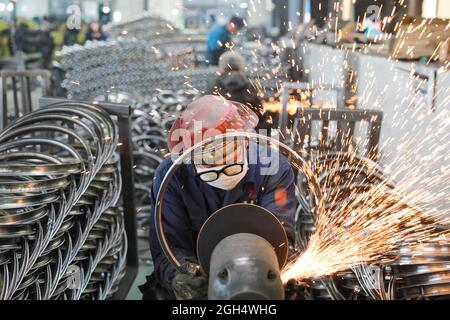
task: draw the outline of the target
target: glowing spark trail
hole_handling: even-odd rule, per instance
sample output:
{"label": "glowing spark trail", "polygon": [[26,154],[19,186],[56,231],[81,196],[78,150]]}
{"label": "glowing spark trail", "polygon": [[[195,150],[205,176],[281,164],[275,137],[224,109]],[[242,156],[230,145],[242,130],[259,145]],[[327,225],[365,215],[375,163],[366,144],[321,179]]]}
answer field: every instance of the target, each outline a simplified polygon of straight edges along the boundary
{"label": "glowing spark trail", "polygon": [[[450,220],[449,203],[449,191],[450,171],[448,167],[448,155],[445,151],[449,146],[449,110],[441,105],[438,110],[440,116],[426,126],[423,121],[430,113],[427,108],[423,108],[409,120],[405,120],[407,109],[395,114],[391,127],[401,130],[408,124],[408,131],[403,130],[403,136],[396,139],[387,139],[384,144],[396,144],[396,154],[387,155],[390,159],[387,171],[392,172],[391,180],[397,182],[395,187],[386,179],[379,181],[363,192],[357,192],[351,188],[352,183],[368,183],[376,174],[375,168],[368,167],[369,172],[364,181],[357,181],[358,175],[357,171],[343,177],[336,168],[336,161],[315,169],[321,174],[325,172],[330,173],[321,182],[327,206],[326,210],[317,214],[315,233],[310,238],[304,250],[295,261],[289,264],[282,273],[282,280],[286,282],[293,278],[298,280],[329,275],[346,270],[364,263],[387,263],[396,256],[388,254],[396,251],[400,245],[412,246],[423,243],[448,241]],[[353,165],[343,160],[345,170]],[[360,162],[357,167],[363,168]]]}
{"label": "glowing spark trail", "polygon": [[[349,269],[362,263],[387,262],[386,254],[394,250],[401,244],[411,244],[441,239],[445,234],[437,231],[434,225],[430,223],[426,216],[415,208],[406,205],[405,200],[382,183],[369,191],[362,194],[352,194],[345,202],[332,207],[318,216],[316,224],[316,232],[312,235],[305,251],[299,256],[295,262],[287,266],[282,275],[282,279],[286,283],[290,278],[303,279],[333,274],[339,271]],[[439,215],[434,214],[435,220],[432,222],[437,222]],[[446,222],[443,218],[441,223]],[[441,217],[445,216],[441,213]]]}
{"label": "glowing spark trail", "polygon": [[[384,179],[371,184],[371,173],[362,181],[358,180],[360,172],[354,172],[343,176],[333,171],[337,165],[334,161],[317,168],[318,176],[324,172],[331,172],[321,182],[326,202],[326,210],[317,213],[315,224],[315,231],[310,237],[299,256],[282,271],[282,280],[286,282],[291,279],[299,280],[330,275],[355,267],[364,263],[386,263],[395,258],[395,253],[399,246],[415,246],[422,243],[439,242],[449,243],[450,207],[450,174],[448,153],[450,142],[450,129],[449,88],[441,89],[435,95],[441,97],[441,102],[434,106],[428,105],[426,99],[409,88],[421,87],[419,80],[411,76],[405,87],[399,88],[404,95],[401,101],[391,102],[384,99],[390,89],[387,84],[382,90],[375,88],[377,70],[370,64],[363,70],[367,85],[359,87],[357,101],[360,106],[369,106],[382,109],[386,112],[383,123],[384,132],[394,133],[383,135],[380,148],[386,172],[391,175],[390,180]],[[398,37],[418,31],[419,38],[432,33],[428,30],[431,20],[425,20],[413,29],[404,26],[402,21],[396,23],[395,31],[400,30]],[[311,67],[310,72],[317,68],[335,63],[330,56],[324,61]],[[437,53],[444,42],[440,42],[427,64],[437,59]],[[392,69],[393,82],[398,81],[403,75]],[[415,46],[408,44],[408,55],[414,56]],[[402,41],[392,56],[394,57],[405,45]],[[351,185],[371,185],[361,191]],[[447,72],[450,63],[446,62],[439,72]],[[388,102],[393,113],[389,113],[388,108],[381,107]],[[366,53],[371,44],[358,51]],[[358,26],[365,24],[358,17]],[[398,14],[393,10],[391,19]],[[388,181],[395,181],[395,187]],[[341,165],[347,168],[352,164]],[[325,81],[320,78],[319,83]]]}

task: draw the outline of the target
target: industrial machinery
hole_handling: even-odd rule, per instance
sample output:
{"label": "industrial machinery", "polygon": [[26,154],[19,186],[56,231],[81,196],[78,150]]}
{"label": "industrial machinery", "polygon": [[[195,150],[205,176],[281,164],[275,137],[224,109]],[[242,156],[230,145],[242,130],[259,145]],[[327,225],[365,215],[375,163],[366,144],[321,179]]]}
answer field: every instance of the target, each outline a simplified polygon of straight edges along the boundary
{"label": "industrial machinery", "polygon": [[215,213],[206,221],[201,230],[197,242],[197,254],[202,268],[209,276],[208,298],[212,300],[284,300],[284,288],[279,274],[286,263],[288,251],[288,241],[284,229],[279,220],[267,210],[261,207],[249,204],[236,204],[222,208]]}
{"label": "industrial machinery", "polygon": [[[209,274],[209,288],[208,295],[209,299],[284,299],[284,288],[281,281],[280,272],[286,263],[288,254],[288,243],[286,234],[283,227],[278,219],[266,209],[255,205],[241,204],[235,204],[221,209],[212,215],[203,225],[197,240],[197,256],[204,272]],[[323,209],[323,198],[316,177],[305,161],[287,146],[269,137],[251,133],[245,133],[239,132],[217,136],[202,142],[188,150],[175,160],[162,182],[155,205],[155,218],[156,232],[163,251],[169,261],[178,268],[182,266],[172,251],[163,232],[163,210],[164,196],[171,179],[178,168],[187,160],[195,150],[206,144],[223,139],[240,138],[252,139],[262,144],[266,143],[282,154],[288,153],[293,162],[293,166],[299,171],[303,172],[309,182],[308,187],[318,207]]]}
{"label": "industrial machinery", "polygon": [[[197,256],[204,272],[209,274],[209,299],[283,299],[283,289],[279,276],[286,259],[285,242],[279,224],[268,211],[255,205],[236,204],[221,209],[215,213],[204,223],[197,240]],[[438,243],[432,243],[415,246],[401,247],[385,255],[385,264],[368,264],[364,262],[348,270],[342,270],[331,275],[304,280],[299,288],[294,286],[294,291],[301,291],[303,299],[363,300],[424,299],[445,298],[449,296],[448,285],[449,240],[443,239]],[[394,190],[395,186],[377,164],[369,159],[349,153],[333,153],[317,154],[307,162],[286,146],[268,137],[247,133],[232,133],[229,137],[244,137],[271,145],[283,154],[290,153],[293,169],[299,174],[297,195],[299,200],[297,215],[297,226],[298,252],[305,250],[309,238],[314,232],[318,214],[324,210],[337,210],[344,205],[350,195],[363,194],[383,183],[388,201],[379,207],[379,212],[388,215],[394,215],[401,210],[410,210],[422,214],[415,208],[403,203]],[[157,235],[164,252],[169,261],[177,267],[181,265],[172,252],[162,230],[164,193],[175,171],[195,148],[201,147],[202,143],[187,151],[176,160],[164,179],[157,199],[155,220]],[[441,227],[432,220],[427,221],[425,216],[422,224],[432,228]],[[228,135],[223,135],[209,140],[222,139]]]}

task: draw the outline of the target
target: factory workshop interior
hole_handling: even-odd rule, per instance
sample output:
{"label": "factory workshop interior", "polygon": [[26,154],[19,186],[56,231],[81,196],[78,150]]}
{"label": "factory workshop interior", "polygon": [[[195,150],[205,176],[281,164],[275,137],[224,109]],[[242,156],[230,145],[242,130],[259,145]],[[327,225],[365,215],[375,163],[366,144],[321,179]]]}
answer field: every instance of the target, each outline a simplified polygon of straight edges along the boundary
{"label": "factory workshop interior", "polygon": [[179,301],[173,314],[184,312],[181,303],[216,301],[253,300],[266,301],[261,309],[222,309],[225,314],[281,312],[280,301],[336,300],[450,300],[450,0],[0,0],[0,300],[96,300]]}

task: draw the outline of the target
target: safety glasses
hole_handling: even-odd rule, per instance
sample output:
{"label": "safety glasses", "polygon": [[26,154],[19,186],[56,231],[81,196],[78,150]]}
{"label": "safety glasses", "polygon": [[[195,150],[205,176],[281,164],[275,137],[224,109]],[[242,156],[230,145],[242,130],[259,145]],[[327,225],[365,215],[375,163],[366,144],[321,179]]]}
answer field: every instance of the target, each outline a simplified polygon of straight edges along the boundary
{"label": "safety glasses", "polygon": [[242,163],[240,164],[234,164],[228,165],[219,170],[210,170],[199,173],[198,174],[196,170],[196,175],[194,175],[202,180],[202,181],[207,182],[213,182],[219,179],[221,173],[227,176],[234,176],[238,175],[242,173],[244,169],[244,164]]}
{"label": "safety glasses", "polygon": [[[208,166],[213,166],[212,163],[215,163],[215,169],[201,169],[194,165],[194,175],[199,178],[204,182],[213,182],[219,179],[220,175],[223,174],[230,177],[238,175],[242,173],[244,169],[246,156],[246,150],[242,141],[231,141],[224,144],[217,144],[212,148],[208,149],[209,152],[202,155],[209,158],[203,158],[202,161],[209,160]],[[232,163],[230,164],[226,164],[227,161]],[[220,166],[220,170],[216,168]]]}

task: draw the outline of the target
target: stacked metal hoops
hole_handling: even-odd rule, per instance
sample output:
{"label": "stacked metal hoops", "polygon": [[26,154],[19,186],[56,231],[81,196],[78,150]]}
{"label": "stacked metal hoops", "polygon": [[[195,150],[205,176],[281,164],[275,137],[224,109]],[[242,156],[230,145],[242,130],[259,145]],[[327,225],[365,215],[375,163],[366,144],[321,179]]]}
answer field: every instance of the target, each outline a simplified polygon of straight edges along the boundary
{"label": "stacked metal hoops", "polygon": [[420,300],[427,299],[450,299],[450,247],[448,239],[440,243],[424,244],[414,248],[402,247],[395,252],[396,260],[388,266],[386,272],[390,277],[387,295],[392,299],[399,299],[403,300],[410,299],[416,299]]}
{"label": "stacked metal hoops", "polygon": [[159,35],[175,34],[179,34],[180,30],[170,25],[168,21],[144,11],[143,14],[135,17],[123,22],[117,23],[111,25],[111,36],[114,38],[121,37],[134,37],[145,40],[150,40]]}
{"label": "stacked metal hoops", "polygon": [[[198,63],[205,59],[198,58],[206,53],[206,35],[198,35],[186,34],[170,25],[168,21],[144,13],[143,15],[127,22],[112,25],[111,41],[89,41],[83,46],[77,45],[66,47],[58,53],[61,58],[61,65],[65,72],[65,79],[62,83],[62,87],[66,89],[68,97],[84,100],[90,100],[114,90],[132,93],[141,96],[152,95],[161,90],[187,90],[196,89],[200,91],[206,91],[211,88],[217,75],[218,68],[214,66],[208,67],[203,63]],[[279,88],[285,80],[285,73],[280,66],[280,59],[272,56],[277,54],[270,45],[260,45],[259,49],[239,47],[236,50],[244,55],[246,62],[246,72],[255,88],[263,95],[268,92]]]}
{"label": "stacked metal hoops", "polygon": [[106,299],[113,293],[124,271],[127,246],[121,209],[116,207],[121,191],[121,179],[116,151],[118,136],[116,125],[106,112],[95,106],[76,103],[64,103],[42,109],[22,117],[0,133],[0,299]]}
{"label": "stacked metal hoops", "polygon": [[[394,185],[390,183],[388,178],[380,167],[370,159],[347,153],[327,153],[314,159],[313,163],[313,167],[319,178],[319,182],[325,195],[326,210],[338,210],[345,202],[348,197],[353,194],[360,194],[367,192],[381,183],[385,183],[387,188],[393,189]],[[378,293],[384,291],[384,280],[379,265],[364,265],[340,272],[323,280],[322,284],[333,299],[343,300],[364,299],[382,299],[386,298]]]}
{"label": "stacked metal hoops", "polygon": [[[67,91],[69,98],[88,100],[93,99],[100,95],[104,95],[112,89],[127,92],[143,96],[153,94],[161,89],[174,90],[195,88],[202,91],[207,90],[216,76],[217,69],[213,67],[193,68],[186,68],[184,61],[175,67],[168,62],[168,55],[166,51],[170,51],[164,43],[152,45],[142,40],[132,39],[120,39],[116,41],[102,42],[89,42],[82,46],[65,47],[60,53],[62,66],[66,73],[62,85]],[[165,49],[160,48],[161,44]]]}
{"label": "stacked metal hoops", "polygon": [[[135,167],[134,171],[135,183],[135,201],[137,209],[138,229],[138,235],[142,238],[148,238],[148,229],[150,221],[151,195],[153,178],[157,168],[161,163],[168,152],[167,141],[167,135],[173,123],[184,108],[189,103],[200,93],[196,90],[181,90],[175,91],[169,90],[165,90],[161,92],[146,98],[144,103],[136,103],[133,108],[132,123],[133,145],[133,154]],[[148,256],[148,247],[143,252],[142,256]]]}

